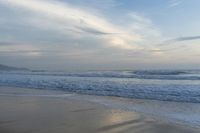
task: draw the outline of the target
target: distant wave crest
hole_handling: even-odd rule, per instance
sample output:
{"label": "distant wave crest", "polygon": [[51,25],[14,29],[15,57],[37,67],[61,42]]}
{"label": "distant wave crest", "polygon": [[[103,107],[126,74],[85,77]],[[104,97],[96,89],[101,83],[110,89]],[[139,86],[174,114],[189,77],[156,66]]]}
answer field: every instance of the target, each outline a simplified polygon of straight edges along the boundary
{"label": "distant wave crest", "polygon": [[0,74],[3,73],[9,74],[28,75],[49,76],[54,76],[73,77],[92,77],[111,78],[126,78],[143,79],[168,80],[200,80],[200,71],[196,70],[187,70],[183,71],[173,70],[140,70],[138,71],[97,71],[79,72],[59,72],[41,71],[35,71],[17,72],[0,72]]}
{"label": "distant wave crest", "polygon": [[146,71],[148,70],[142,70],[144,71],[141,70],[139,71],[135,71],[132,73],[139,75],[176,75],[185,74],[189,73],[185,71],[169,70],[150,70]]}

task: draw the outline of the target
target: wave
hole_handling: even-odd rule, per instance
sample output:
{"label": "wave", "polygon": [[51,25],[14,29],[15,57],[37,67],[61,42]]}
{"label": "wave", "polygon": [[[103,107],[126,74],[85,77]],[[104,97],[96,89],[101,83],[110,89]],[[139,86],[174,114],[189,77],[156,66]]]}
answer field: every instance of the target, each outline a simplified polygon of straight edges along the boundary
{"label": "wave", "polygon": [[54,76],[73,77],[92,77],[111,78],[127,78],[142,79],[146,79],[165,80],[200,80],[200,71],[198,70],[186,70],[182,71],[172,70],[140,70],[138,71],[97,71],[79,72],[58,72],[42,71],[16,72],[0,72],[0,74],[9,74],[28,75],[49,76]]}
{"label": "wave", "polygon": [[142,70],[144,71],[141,70],[139,71],[135,71],[132,73],[139,75],[175,75],[186,74],[190,72],[184,71],[170,70]]}
{"label": "wave", "polygon": [[[52,74],[46,75],[30,74],[4,73],[0,73],[0,85],[5,86],[25,87],[43,89],[51,89],[62,90],[64,91],[85,94],[98,95],[123,97],[130,98],[147,99],[167,101],[185,102],[200,103],[200,81],[187,81],[187,82],[179,80],[151,80],[147,79],[129,78],[109,78],[104,76],[102,77],[95,77],[67,76],[60,76]],[[126,76],[126,74],[131,72],[124,72]],[[95,72],[101,74],[101,72]],[[110,76],[110,74],[106,73]],[[112,72],[115,73],[117,72]]]}

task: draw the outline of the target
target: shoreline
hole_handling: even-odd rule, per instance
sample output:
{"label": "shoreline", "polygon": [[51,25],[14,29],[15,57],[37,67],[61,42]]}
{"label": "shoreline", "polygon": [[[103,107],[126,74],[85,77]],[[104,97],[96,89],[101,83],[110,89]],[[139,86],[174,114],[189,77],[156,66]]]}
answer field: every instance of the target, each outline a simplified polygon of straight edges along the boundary
{"label": "shoreline", "polygon": [[[0,114],[0,132],[5,133],[31,132],[36,133],[56,132],[60,133],[64,132],[75,133],[81,132],[86,133],[100,132],[113,133],[117,132],[134,133],[140,132],[149,133],[156,133],[162,132],[166,133],[170,132],[183,133],[196,133],[200,132],[200,128],[192,128],[189,126],[180,125],[175,123],[167,122],[161,120],[153,119],[150,115],[149,117],[140,113],[104,106],[104,105],[82,99],[73,98],[73,94],[67,94],[63,95],[63,93],[59,91],[29,89],[8,87],[0,87],[0,107],[1,107]],[[6,95],[1,95],[2,94],[8,94]]]}

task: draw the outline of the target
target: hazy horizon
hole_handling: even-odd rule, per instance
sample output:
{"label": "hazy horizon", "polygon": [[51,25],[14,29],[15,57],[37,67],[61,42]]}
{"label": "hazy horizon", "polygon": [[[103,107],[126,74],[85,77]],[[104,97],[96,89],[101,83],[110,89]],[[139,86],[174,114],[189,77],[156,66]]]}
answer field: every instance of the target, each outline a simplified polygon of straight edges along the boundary
{"label": "hazy horizon", "polygon": [[196,0],[157,0],[153,1],[141,0],[79,0],[0,0],[0,64],[39,70],[64,70],[68,71],[83,70],[121,70],[128,69],[132,70],[143,69],[198,69],[200,66],[199,56],[200,58],[200,24],[199,10],[200,1]]}

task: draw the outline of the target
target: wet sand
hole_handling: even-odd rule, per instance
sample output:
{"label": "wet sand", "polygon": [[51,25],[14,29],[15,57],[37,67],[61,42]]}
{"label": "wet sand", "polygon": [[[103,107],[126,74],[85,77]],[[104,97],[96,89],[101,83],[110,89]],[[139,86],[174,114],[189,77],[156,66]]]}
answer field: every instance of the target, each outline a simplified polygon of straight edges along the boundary
{"label": "wet sand", "polygon": [[[108,108],[102,105],[97,104],[89,102],[82,100],[73,100],[66,97],[59,97],[60,92],[56,92],[36,90],[28,89],[14,88],[0,87],[0,133],[162,133],[199,133],[200,130],[189,127],[157,120],[147,117],[135,112],[131,112],[117,109]],[[55,94],[59,96],[51,95]]]}

